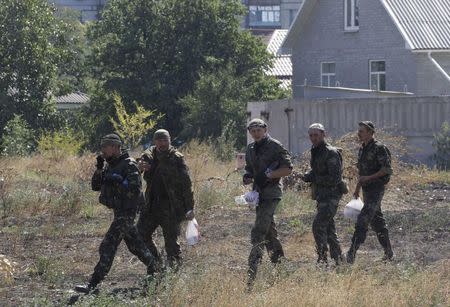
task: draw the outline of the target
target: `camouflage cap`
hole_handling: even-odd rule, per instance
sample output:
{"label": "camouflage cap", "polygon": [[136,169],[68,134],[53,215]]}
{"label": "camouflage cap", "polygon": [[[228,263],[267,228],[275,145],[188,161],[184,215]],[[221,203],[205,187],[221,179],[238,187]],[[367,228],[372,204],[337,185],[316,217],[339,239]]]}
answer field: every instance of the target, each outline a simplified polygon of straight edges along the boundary
{"label": "camouflage cap", "polygon": [[368,121],[362,121],[357,124],[360,126],[364,126],[370,130],[374,132],[375,132],[375,127],[373,123],[374,122]]}
{"label": "camouflage cap", "polygon": [[261,128],[267,128],[267,125],[262,119],[256,118],[254,119],[253,119],[248,123],[247,128],[249,131],[252,128],[260,127]]}
{"label": "camouflage cap", "polygon": [[122,144],[122,142],[120,138],[117,134],[109,134],[102,137],[100,145],[102,146],[113,145],[117,145],[121,146]]}
{"label": "camouflage cap", "polygon": [[308,131],[311,130],[316,130],[325,131],[325,129],[323,125],[324,124],[318,123],[314,123],[310,125]]}
{"label": "camouflage cap", "polygon": [[160,129],[156,131],[153,136],[153,140],[170,139],[170,135],[168,131],[164,129]]}

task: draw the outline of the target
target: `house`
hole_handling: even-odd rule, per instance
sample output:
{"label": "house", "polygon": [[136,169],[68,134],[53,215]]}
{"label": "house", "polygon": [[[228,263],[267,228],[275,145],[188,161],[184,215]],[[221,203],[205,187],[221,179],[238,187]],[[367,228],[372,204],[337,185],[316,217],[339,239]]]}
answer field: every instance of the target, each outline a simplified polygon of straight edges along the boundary
{"label": "house", "polygon": [[81,21],[84,22],[88,21],[97,20],[101,11],[106,4],[107,0],[49,0],[49,2],[53,4],[57,7],[66,7],[80,11],[81,15]]}
{"label": "house", "polygon": [[450,0],[304,0],[282,46],[284,51],[292,54],[293,74],[293,99],[330,98],[352,97],[357,98],[398,95],[433,96],[450,95]]}
{"label": "house", "polygon": [[66,95],[56,97],[56,106],[57,110],[61,111],[72,110],[80,108],[85,105],[89,103],[90,99],[90,98],[87,94],[80,92],[73,92],[75,93],[70,93]]}
{"label": "house", "polygon": [[292,71],[291,54],[282,53],[280,52],[282,43],[284,40],[289,30],[275,30],[269,40],[267,47],[267,51],[274,56],[272,69],[271,67],[265,74],[277,78],[280,82],[280,86],[284,89],[291,89]]}
{"label": "house", "polygon": [[288,29],[294,20],[298,10],[303,0],[242,0],[243,5],[247,7],[248,13],[245,17],[242,27],[247,29],[251,29],[255,34],[269,30],[280,29]]}

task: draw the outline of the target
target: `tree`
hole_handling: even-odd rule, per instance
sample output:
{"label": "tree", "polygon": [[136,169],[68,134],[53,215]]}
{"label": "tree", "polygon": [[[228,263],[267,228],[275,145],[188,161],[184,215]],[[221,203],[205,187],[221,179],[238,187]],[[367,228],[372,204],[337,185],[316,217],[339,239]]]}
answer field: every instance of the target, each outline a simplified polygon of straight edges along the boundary
{"label": "tree", "polygon": [[28,125],[26,121],[19,115],[14,115],[12,119],[5,124],[4,128],[3,135],[0,146],[1,150],[1,154],[5,156],[24,156],[32,152],[35,145],[33,138],[34,133]]}
{"label": "tree", "polygon": [[[258,83],[247,80],[253,76],[237,76],[234,65],[230,65],[227,67],[215,70],[202,74],[196,84],[192,93],[181,99],[181,103],[186,109],[186,116],[183,118],[184,128],[182,135],[188,138],[199,138],[203,140],[222,137],[226,135],[229,142],[233,142],[237,148],[242,148],[246,143],[245,124],[246,126],[246,106],[248,101],[265,100],[269,100],[281,98],[284,93],[279,89],[277,80],[270,78],[261,78]],[[260,91],[263,87],[264,91]]]}
{"label": "tree", "polygon": [[33,129],[51,125],[53,120],[55,108],[49,97],[52,87],[57,75],[58,65],[64,58],[64,38],[61,23],[53,15],[54,10],[46,0],[0,0],[0,106],[2,111],[0,115],[0,132],[8,120],[15,114],[22,115],[24,120],[30,124]]}
{"label": "tree", "polygon": [[115,94],[114,97],[114,105],[115,107],[117,120],[110,118],[110,120],[114,127],[116,132],[125,142],[125,144],[132,148],[136,148],[140,143],[145,135],[156,126],[156,124],[163,116],[162,114],[156,115],[155,111],[147,110],[134,101],[135,111],[134,113],[128,113],[119,95]]}
{"label": "tree", "polygon": [[[96,65],[93,75],[99,80],[97,88],[102,88],[104,92],[116,92],[121,96],[126,107],[133,108],[132,101],[138,101],[147,109],[154,109],[166,115],[162,124],[176,136],[183,128],[182,121],[187,103],[182,103],[181,99],[193,92],[200,77],[209,74],[219,69],[227,69],[230,65],[231,78],[238,80],[243,88],[250,89],[251,94],[238,98],[242,105],[248,96],[258,100],[274,90],[274,82],[265,80],[264,71],[271,64],[271,56],[266,52],[264,44],[248,32],[240,29],[240,18],[244,13],[244,9],[239,0],[110,0],[107,5],[100,20],[88,28],[88,38],[93,42],[91,63]],[[97,122],[99,127],[109,127],[103,113],[114,111],[106,105],[107,101],[93,98],[91,110],[102,110],[102,115]]]}

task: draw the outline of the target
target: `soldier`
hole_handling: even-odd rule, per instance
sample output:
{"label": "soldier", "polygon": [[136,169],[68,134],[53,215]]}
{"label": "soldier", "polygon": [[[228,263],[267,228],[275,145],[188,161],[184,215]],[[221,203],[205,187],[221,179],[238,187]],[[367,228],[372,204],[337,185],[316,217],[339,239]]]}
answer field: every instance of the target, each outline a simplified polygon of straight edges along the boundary
{"label": "soldier", "polygon": [[[103,240],[99,248],[100,259],[96,266],[89,282],[87,286],[81,285],[75,287],[75,290],[87,294],[96,288],[98,284],[102,281],[109,271],[113,262],[119,244],[124,239],[128,249],[142,261],[147,267],[147,274],[152,276],[156,269],[156,261],[138,233],[134,224],[137,208],[138,200],[142,197],[141,186],[141,179],[136,161],[121,149],[122,143],[118,135],[112,134],[108,134],[101,139],[101,148],[102,154],[97,157],[96,170],[92,178],[92,189],[95,191],[100,191],[99,202],[109,208],[113,209],[114,215],[114,219]],[[107,163],[105,167],[105,160]]]}
{"label": "soldier", "polygon": [[317,264],[328,264],[327,255],[328,245],[330,249],[330,255],[337,265],[341,264],[342,260],[342,253],[336,232],[334,217],[337,211],[338,205],[343,193],[349,192],[345,190],[346,185],[342,180],[342,158],[340,152],[334,147],[328,144],[325,140],[325,130],[323,125],[319,123],[314,123],[309,128],[308,132],[310,140],[312,144],[310,165],[312,169],[301,178],[306,182],[310,182],[312,187],[312,197],[317,203],[317,213],[313,223],[313,233],[316,244],[316,249],[318,256]]}
{"label": "soldier", "polygon": [[145,194],[145,205],[142,209],[137,225],[139,231],[150,250],[159,263],[162,263],[161,257],[151,237],[159,225],[161,226],[163,233],[168,264],[171,267],[177,268],[181,263],[182,258],[180,246],[177,241],[180,231],[180,224],[185,219],[192,220],[194,217],[194,204],[191,180],[189,174],[183,155],[170,145],[171,141],[169,131],[161,129],[155,132],[153,138],[155,145],[150,148],[143,153],[139,162],[139,169],[144,172],[144,178],[147,183]]}
{"label": "soldier", "polygon": [[248,130],[255,142],[248,145],[246,153],[246,160],[245,173],[243,176],[243,184],[246,185],[254,182],[253,189],[259,193],[259,203],[256,209],[256,220],[251,232],[251,239],[252,247],[248,261],[249,266],[248,273],[249,278],[248,283],[250,288],[256,276],[258,266],[262,259],[264,245],[268,252],[272,263],[278,263],[284,255],[282,245],[278,239],[274,221],[274,213],[277,206],[281,199],[282,193],[282,189],[280,178],[291,174],[293,168],[288,151],[276,140],[270,137],[267,133],[267,125],[262,119],[252,119],[248,125]]}
{"label": "soldier", "polygon": [[359,123],[358,135],[359,139],[362,143],[362,147],[359,149],[358,160],[359,180],[354,193],[355,198],[359,197],[360,190],[362,187],[364,205],[358,217],[351,243],[351,246],[347,253],[347,262],[351,264],[355,261],[356,252],[360,246],[365,241],[369,223],[376,234],[378,239],[384,250],[384,255],[383,260],[390,260],[394,257],[390,242],[388,231],[381,209],[381,203],[385,190],[385,186],[389,181],[392,174],[391,161],[391,156],[387,147],[374,139],[375,128],[373,123],[369,121],[364,121]]}

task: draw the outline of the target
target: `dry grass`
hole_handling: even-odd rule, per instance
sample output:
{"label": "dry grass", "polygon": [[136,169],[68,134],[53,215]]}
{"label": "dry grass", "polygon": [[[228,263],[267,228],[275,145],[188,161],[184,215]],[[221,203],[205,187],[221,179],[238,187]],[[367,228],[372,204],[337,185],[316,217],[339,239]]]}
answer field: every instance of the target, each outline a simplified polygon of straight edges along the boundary
{"label": "dry grass", "polygon": [[[224,163],[217,160],[213,148],[204,144],[192,143],[183,148],[193,179],[198,219],[203,238],[198,246],[192,248],[182,245],[186,263],[178,273],[167,273],[159,283],[150,286],[148,296],[114,293],[116,287],[134,288],[146,270],[122,245],[111,272],[102,286],[101,295],[84,297],[78,302],[79,306],[375,306],[450,306],[449,292],[448,223],[449,204],[437,199],[426,205],[430,212],[414,211],[419,207],[404,199],[414,195],[414,201],[427,201],[434,192],[421,198],[423,193],[419,190],[442,186],[439,193],[449,184],[449,173],[395,163],[395,172],[387,198],[387,207],[397,210],[386,215],[391,224],[396,251],[400,259],[390,265],[373,261],[381,252],[374,237],[369,237],[355,266],[326,270],[315,269],[315,254],[311,226],[316,204],[308,198],[307,191],[287,190],[277,212],[276,222],[288,260],[274,267],[264,259],[252,293],[246,292],[246,262],[250,247],[249,236],[255,213],[245,208],[235,206],[233,198],[249,188],[241,186],[241,172],[234,172],[235,162]],[[0,160],[1,177],[7,178],[2,195],[12,204],[8,216],[0,221],[0,238],[4,244],[3,252],[10,260],[18,262],[14,273],[18,278],[7,285],[0,285],[0,305],[66,305],[73,284],[86,281],[97,260],[97,248],[111,220],[111,212],[97,203],[97,194],[90,191],[90,178],[95,162],[93,154],[80,157],[67,157],[57,162],[41,156]],[[338,216],[337,221],[339,235],[346,248],[354,225]],[[355,148],[346,145],[344,155],[347,169],[346,176],[351,179]],[[308,167],[307,159],[297,162],[298,171]],[[434,249],[440,249],[432,260],[422,260]],[[349,140],[340,140],[345,144],[352,144],[353,136],[348,136]],[[160,247],[162,239],[160,234],[156,237]]]}

